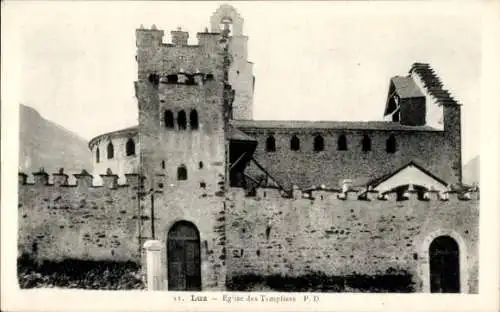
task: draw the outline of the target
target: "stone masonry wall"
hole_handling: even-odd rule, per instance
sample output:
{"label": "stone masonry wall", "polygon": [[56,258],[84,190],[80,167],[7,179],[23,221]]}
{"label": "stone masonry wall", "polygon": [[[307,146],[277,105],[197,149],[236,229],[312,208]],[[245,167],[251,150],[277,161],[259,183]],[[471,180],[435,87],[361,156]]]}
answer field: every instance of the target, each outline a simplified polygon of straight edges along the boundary
{"label": "stone masonry wall", "polygon": [[[225,170],[225,139],[223,115],[224,93],[223,51],[217,44],[218,34],[198,34],[201,46],[165,45],[160,46],[145,44],[141,37],[148,32],[138,31],[138,40],[143,43],[138,45],[138,80],[135,84],[139,107],[140,168],[146,179],[146,190],[154,190],[154,201],[144,200],[144,214],[150,213],[153,205],[155,215],[145,219],[141,229],[142,237],[153,237],[151,220],[154,220],[155,233],[154,237],[166,243],[169,230],[177,221],[188,221],[194,224],[200,232],[202,265],[202,289],[223,289],[225,280],[225,210],[223,197]],[[155,83],[147,78],[151,74],[159,73],[176,74],[183,71],[190,73],[199,72],[206,76],[211,75],[210,79],[205,79],[196,84],[170,83],[161,80]],[[173,112],[175,123],[173,128],[166,127],[163,116],[166,110]],[[190,113],[194,108],[197,112],[199,125],[197,129],[192,129],[189,124]],[[187,123],[186,129],[180,129],[177,122],[180,110],[186,111]],[[162,256],[163,267],[162,280],[168,281],[166,244]],[[177,171],[180,166],[187,168],[187,180],[178,180]],[[151,184],[151,177],[155,177],[156,182]]]}
{"label": "stone masonry wall", "polygon": [[478,232],[479,201],[475,199],[468,201],[458,200],[456,194],[450,194],[450,201],[440,201],[433,194],[429,201],[419,201],[416,195],[411,195],[409,201],[397,201],[390,196],[386,202],[375,198],[370,201],[357,200],[356,194],[350,194],[347,200],[339,200],[336,193],[317,191],[313,194],[314,200],[302,198],[294,199],[283,199],[275,189],[259,189],[257,196],[253,198],[245,197],[242,191],[234,189],[229,204],[227,220],[227,275],[229,279],[248,274],[262,276],[278,275],[283,276],[299,276],[314,272],[320,272],[330,276],[346,276],[360,274],[376,276],[387,272],[404,270],[412,275],[416,291],[422,290],[422,265],[426,261],[424,241],[430,234],[440,230],[450,230],[455,232],[465,241],[467,257],[468,282],[469,292],[477,292]]}
{"label": "stone masonry wall", "polygon": [[[449,136],[446,132],[438,131],[385,131],[363,130],[303,129],[270,129],[240,128],[246,133],[256,138],[258,142],[255,157],[271,174],[280,181],[286,181],[304,188],[322,184],[338,187],[344,179],[352,179],[354,183],[364,183],[392,172],[412,161],[432,172],[440,178],[451,183],[458,183],[460,170],[455,167],[457,149],[461,145],[455,139],[452,143]],[[313,148],[314,138],[318,134],[323,135],[325,151],[315,152]],[[391,134],[395,136],[397,148],[395,153],[386,153],[386,141]],[[346,135],[348,150],[344,151],[337,151],[337,139],[342,134]],[[276,152],[266,152],[266,140],[271,133],[276,141]],[[294,133],[300,140],[300,151],[291,151],[290,146],[290,139]],[[362,139],[365,134],[371,138],[371,151],[362,152]],[[249,167],[251,175],[262,174],[257,168]]]}
{"label": "stone masonry wall", "polygon": [[[154,208],[155,238],[165,243],[161,259],[164,270],[161,277],[167,286],[167,246],[168,232],[177,221],[187,221],[193,223],[199,231],[200,235],[202,290],[223,290],[225,286],[225,210],[223,193],[221,189],[223,185],[223,174],[202,184],[202,181],[193,177],[186,181],[176,181],[171,183],[161,179],[157,179],[157,188],[162,192],[155,195]],[[151,219],[150,210],[146,209],[143,227],[143,235],[151,238]],[[161,183],[165,186],[161,190],[158,186]]]}
{"label": "stone masonry wall", "polygon": [[138,242],[137,183],[138,179],[137,175],[128,175],[127,179],[128,185],[114,185],[118,176],[110,175],[103,186],[93,187],[91,181],[92,177],[88,175],[77,177],[77,185],[61,185],[61,181],[67,178],[64,174],[54,175],[54,184],[48,185],[45,179],[49,177],[42,174],[35,178],[35,184],[25,184],[25,176],[20,174],[18,211],[19,223],[18,239],[19,255],[26,253],[38,259],[53,260],[57,261],[69,258],[84,260],[95,260],[140,261],[140,252]]}

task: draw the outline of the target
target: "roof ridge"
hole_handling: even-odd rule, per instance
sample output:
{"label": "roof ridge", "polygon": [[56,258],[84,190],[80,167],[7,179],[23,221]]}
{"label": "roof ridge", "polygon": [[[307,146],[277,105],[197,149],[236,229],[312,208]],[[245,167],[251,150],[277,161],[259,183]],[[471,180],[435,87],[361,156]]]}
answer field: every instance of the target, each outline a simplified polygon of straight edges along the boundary
{"label": "roof ridge", "polygon": [[418,74],[422,80],[424,86],[431,95],[442,105],[460,105],[452,96],[449,90],[445,89],[443,83],[441,79],[437,74],[434,68],[432,68],[429,64],[425,63],[420,63],[416,62],[412,64],[409,72],[410,74],[414,72]]}

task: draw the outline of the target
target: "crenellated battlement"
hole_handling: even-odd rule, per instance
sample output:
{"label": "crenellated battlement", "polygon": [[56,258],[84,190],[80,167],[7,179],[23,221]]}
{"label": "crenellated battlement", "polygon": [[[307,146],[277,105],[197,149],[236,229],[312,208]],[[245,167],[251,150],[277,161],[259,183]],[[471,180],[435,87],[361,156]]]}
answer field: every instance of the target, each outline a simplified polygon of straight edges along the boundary
{"label": "crenellated battlement", "polygon": [[189,32],[183,31],[180,27],[175,30],[170,31],[170,42],[165,41],[165,30],[159,30],[154,24],[147,30],[142,24],[136,31],[137,42],[136,43],[137,47],[147,47],[151,46],[172,48],[174,47],[197,48],[203,47],[211,44],[215,44],[220,40],[222,33],[218,32],[209,32],[207,27],[203,32],[196,32],[197,43],[193,44],[188,44]]}
{"label": "crenellated battlement", "polygon": [[[69,184],[69,175],[65,173],[62,167],[59,172],[50,174],[46,172],[42,167],[39,171],[32,173],[34,183],[28,183],[29,175],[20,171],[18,174],[18,182],[19,186],[37,186],[60,187],[96,188],[100,188],[105,187],[105,188],[114,189],[126,187],[136,187],[139,185],[140,175],[136,173],[129,173],[125,174],[126,181],[125,184],[118,184],[119,175],[113,174],[109,168],[106,173],[100,175],[104,184],[100,185],[96,185],[93,183],[94,177],[85,170],[82,170],[81,173],[73,174],[76,180],[76,184]],[[51,175],[52,177],[52,183],[48,182]]]}
{"label": "crenellated battlement", "polygon": [[301,189],[297,186],[293,186],[292,190],[287,191],[276,187],[261,187],[249,192],[249,191],[242,188],[235,188],[231,189],[231,194],[237,198],[250,198],[267,199],[321,201],[331,200],[350,201],[394,201],[403,202],[412,199],[420,201],[450,201],[457,200],[462,201],[477,200],[481,199],[478,185],[468,186],[449,186],[443,190],[428,189],[420,186],[415,186],[411,184],[401,186],[392,190],[382,192],[374,190],[370,187],[364,187],[350,186],[346,183],[340,187],[313,186],[305,189]]}

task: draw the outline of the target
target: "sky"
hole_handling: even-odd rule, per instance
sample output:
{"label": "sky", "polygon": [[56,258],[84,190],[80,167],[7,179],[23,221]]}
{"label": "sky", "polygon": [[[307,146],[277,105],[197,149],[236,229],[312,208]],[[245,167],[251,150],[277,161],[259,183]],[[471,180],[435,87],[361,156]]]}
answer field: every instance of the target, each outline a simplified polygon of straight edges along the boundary
{"label": "sky", "polygon": [[[249,61],[254,63],[255,84],[254,119],[301,120],[381,120],[383,114],[390,76],[406,75],[413,62],[429,62],[455,98],[462,104],[463,157],[464,163],[479,153],[481,70],[481,11],[478,5],[462,2],[460,6],[453,6],[448,2],[356,2],[346,3],[334,1],[310,2],[230,2],[244,19],[243,31],[249,38]],[[170,31],[179,27],[190,32],[189,43],[196,44],[196,33],[209,26],[209,18],[222,2],[93,2],[26,2],[14,1],[5,6],[8,10],[2,25],[11,31],[4,49],[9,57],[2,61],[2,67],[8,74],[12,101],[33,107],[45,118],[55,122],[87,139],[106,132],[137,124],[138,113],[133,84],[137,77],[135,31],[142,24],[148,29],[154,24],[165,31],[167,42]]]}

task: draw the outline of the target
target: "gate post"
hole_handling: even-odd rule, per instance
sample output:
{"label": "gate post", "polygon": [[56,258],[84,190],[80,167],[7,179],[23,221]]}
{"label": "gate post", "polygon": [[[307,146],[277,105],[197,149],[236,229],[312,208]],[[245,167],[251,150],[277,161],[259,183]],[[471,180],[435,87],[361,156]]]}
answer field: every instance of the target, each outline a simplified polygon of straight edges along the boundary
{"label": "gate post", "polygon": [[143,246],[146,251],[146,258],[147,280],[147,289],[152,291],[159,290],[163,290],[161,271],[161,252],[163,245],[160,241],[156,240],[147,240]]}

